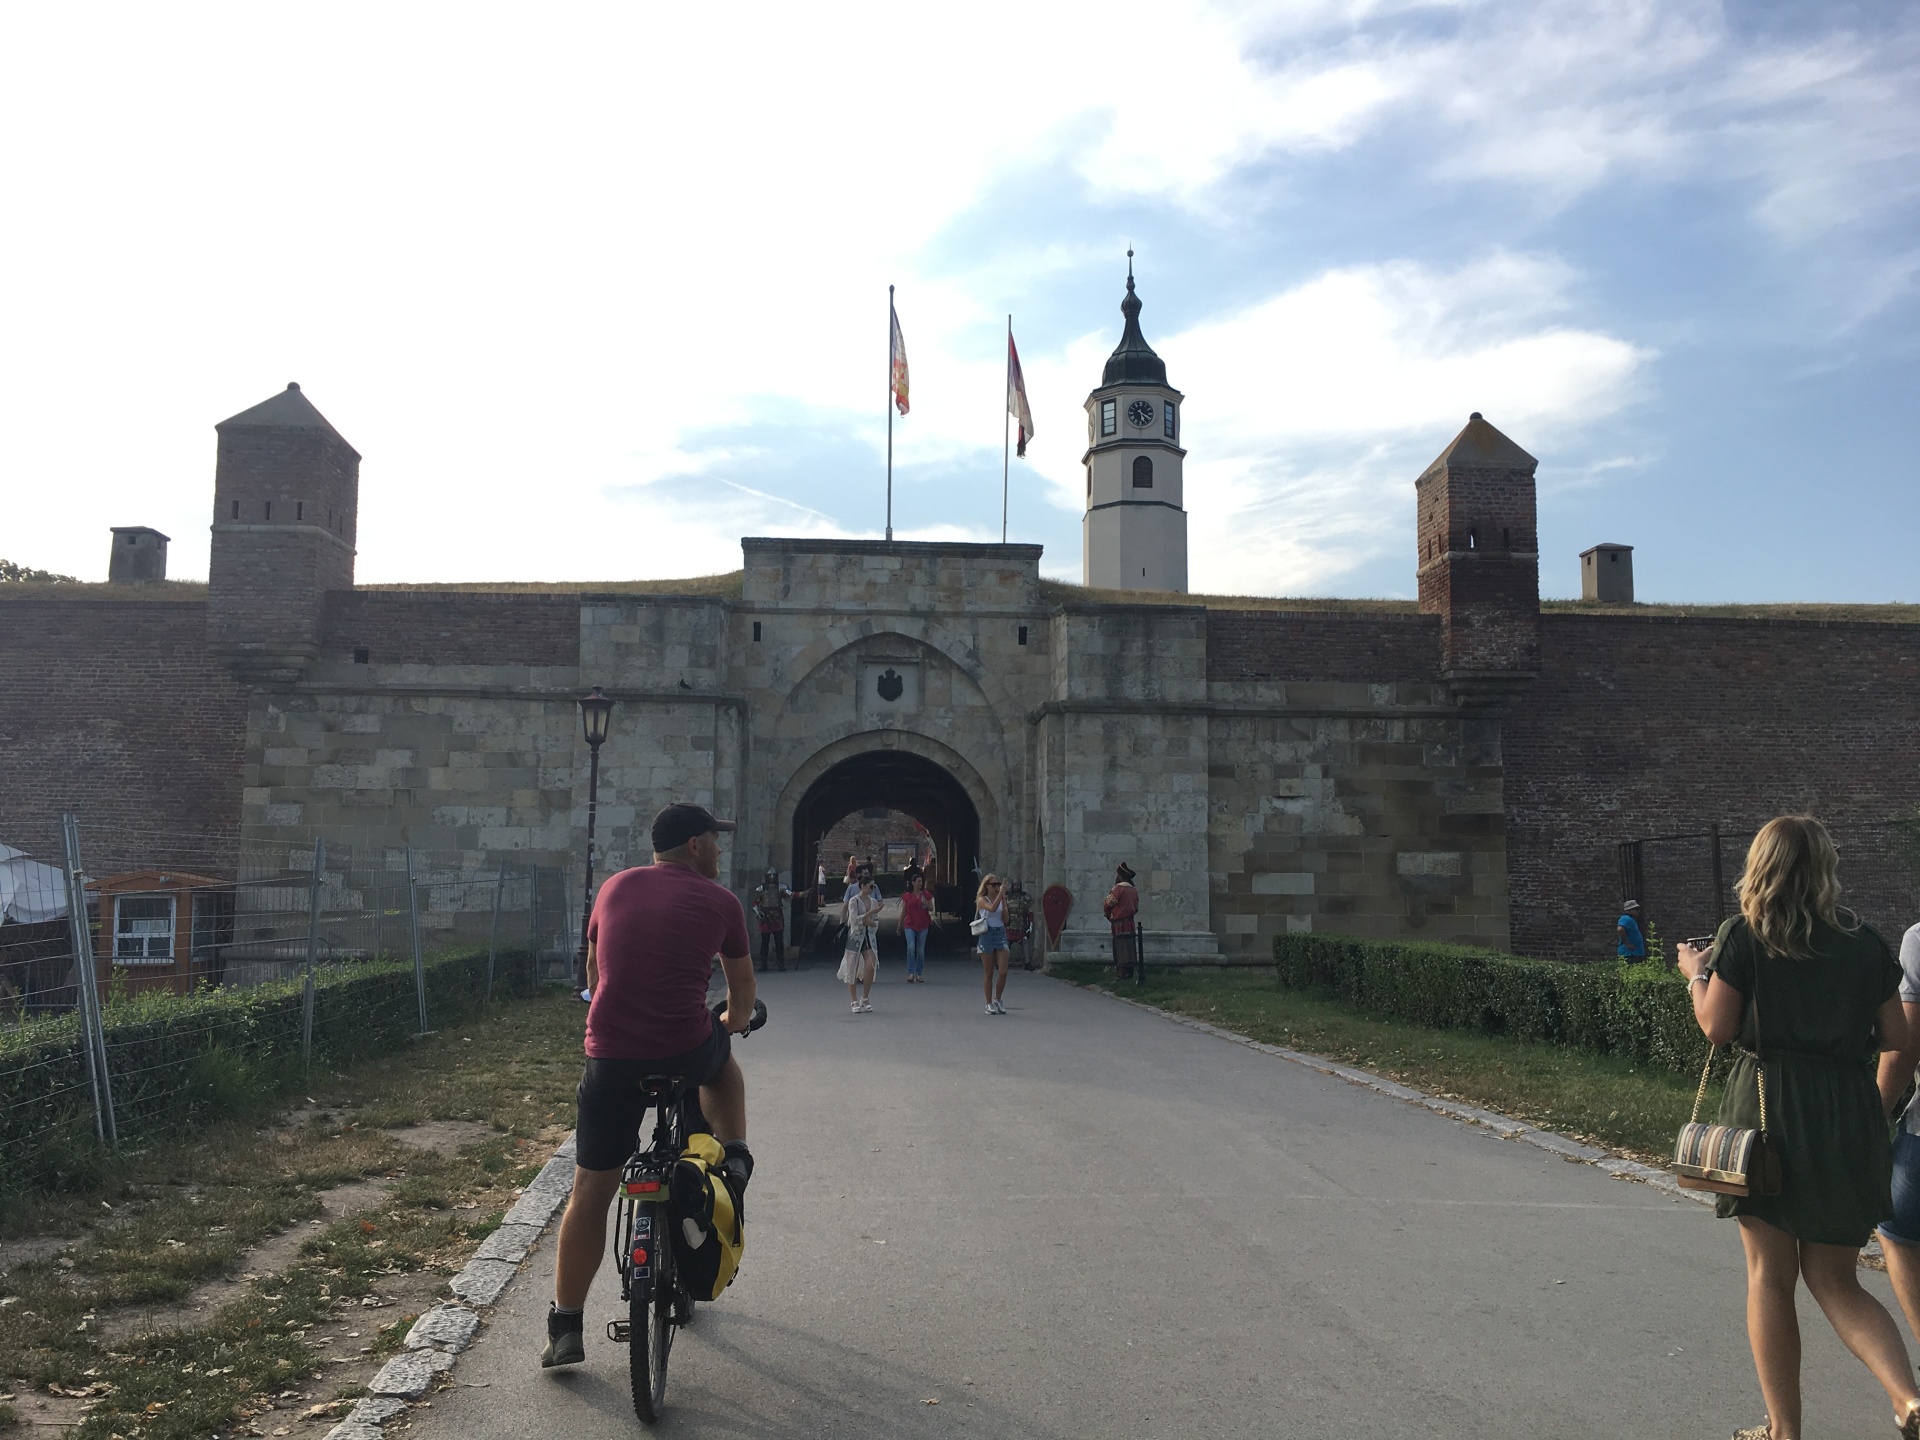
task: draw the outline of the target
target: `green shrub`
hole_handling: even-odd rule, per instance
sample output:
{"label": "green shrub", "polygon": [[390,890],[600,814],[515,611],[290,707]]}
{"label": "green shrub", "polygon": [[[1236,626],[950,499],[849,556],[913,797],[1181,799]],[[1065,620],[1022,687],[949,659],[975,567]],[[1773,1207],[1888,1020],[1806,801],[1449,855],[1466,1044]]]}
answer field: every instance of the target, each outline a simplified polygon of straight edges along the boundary
{"label": "green shrub", "polygon": [[[122,1143],[157,1139],[265,1105],[306,1080],[301,1061],[305,982],[296,978],[248,988],[206,989],[184,997],[162,992],[111,994],[102,1014],[114,1116]],[[95,1134],[91,1084],[77,1019],[72,1015],[32,1020],[0,1035],[0,1200],[7,1192],[79,1190],[97,1183],[108,1163]],[[365,1056],[402,1045],[421,1028],[412,963],[382,959],[328,967],[316,975],[312,1063],[337,1069]],[[446,1024],[477,1007],[485,993],[486,955],[481,953],[435,957],[425,963],[430,1026]],[[532,988],[526,956],[501,954],[496,974],[495,995],[523,993]]]}
{"label": "green shrub", "polygon": [[1275,936],[1273,951],[1280,984],[1289,989],[1328,991],[1360,1012],[1437,1029],[1461,1029],[1621,1056],[1662,1069],[1689,1071],[1701,1066],[1708,1047],[1694,1019],[1685,980],[1662,965],[1613,963],[1584,965],[1530,959],[1458,945],[1370,940],[1307,932]]}

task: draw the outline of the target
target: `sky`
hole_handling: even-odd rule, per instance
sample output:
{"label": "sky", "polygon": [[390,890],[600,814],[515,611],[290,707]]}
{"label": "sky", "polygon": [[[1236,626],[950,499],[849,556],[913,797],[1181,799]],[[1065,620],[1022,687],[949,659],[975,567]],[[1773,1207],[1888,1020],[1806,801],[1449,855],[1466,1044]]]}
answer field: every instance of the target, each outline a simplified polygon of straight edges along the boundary
{"label": "sky", "polygon": [[0,416],[7,438],[0,557],[89,579],[105,578],[110,525],[150,525],[169,533],[174,577],[205,577],[216,423],[295,382],[361,453],[360,581],[637,580],[738,569],[741,535],[879,536],[885,523],[887,285],[893,284],[912,369],[912,410],[893,427],[895,536],[943,541],[1000,538],[1004,330],[1013,315],[1037,436],[1010,471],[1009,539],[1044,544],[1043,574],[1079,579],[1085,401],[1115,343],[1130,247],[1148,336],[1181,391],[1194,588],[1242,594],[1410,596],[1414,590],[1413,480],[1476,409],[1539,459],[1542,593],[1578,594],[1578,551],[1600,542],[1633,544],[1641,600],[1919,601],[1920,5],[1539,0],[897,5],[224,5],[12,5],[1,16]]}

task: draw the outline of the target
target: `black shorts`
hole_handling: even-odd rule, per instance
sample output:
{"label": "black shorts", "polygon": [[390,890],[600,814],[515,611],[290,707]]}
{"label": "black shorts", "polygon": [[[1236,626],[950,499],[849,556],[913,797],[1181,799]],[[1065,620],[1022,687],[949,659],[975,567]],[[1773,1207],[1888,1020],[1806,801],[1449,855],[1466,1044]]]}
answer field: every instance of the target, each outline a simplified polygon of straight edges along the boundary
{"label": "black shorts", "polygon": [[[587,1059],[577,1093],[576,1164],[584,1170],[601,1171],[621,1168],[639,1146],[639,1131],[649,1107],[639,1082],[653,1075],[684,1076],[697,1086],[711,1082],[725,1066],[731,1054],[731,1035],[716,1021],[708,1040],[684,1054],[660,1060]],[[689,1134],[706,1129],[695,1090],[688,1093],[687,1114]]]}

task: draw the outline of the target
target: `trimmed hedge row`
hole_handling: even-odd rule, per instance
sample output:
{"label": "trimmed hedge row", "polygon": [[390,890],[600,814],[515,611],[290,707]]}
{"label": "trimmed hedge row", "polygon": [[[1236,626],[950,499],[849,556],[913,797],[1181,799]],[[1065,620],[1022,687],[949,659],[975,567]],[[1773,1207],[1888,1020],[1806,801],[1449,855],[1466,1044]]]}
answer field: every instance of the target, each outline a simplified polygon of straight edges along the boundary
{"label": "trimmed hedge row", "polygon": [[1624,1056],[1649,1065],[1681,1072],[1698,1072],[1709,1048],[1693,1016],[1686,984],[1677,973],[1657,964],[1579,964],[1531,959],[1458,945],[1367,940],[1334,935],[1306,933],[1276,935],[1272,949],[1281,986],[1292,989],[1325,989],[1363,1013],[1437,1029],[1464,1029]]}
{"label": "trimmed hedge row", "polygon": [[[300,1059],[305,984],[292,978],[255,987],[204,990],[185,997],[157,992],[110,1000],[103,1019],[116,1123],[122,1144],[181,1133],[300,1085],[307,1076]],[[70,1015],[29,1022],[0,1036],[0,1194],[88,1185],[100,1172],[106,1157],[95,1136],[91,1093],[77,1017]],[[404,1044],[420,1025],[412,963],[382,960],[334,966],[316,975],[312,1063],[334,1068]],[[438,957],[425,963],[429,1024],[445,1024],[479,1005],[485,993],[487,962],[485,952]],[[530,993],[532,968],[524,955],[501,953],[496,969],[495,995]]]}

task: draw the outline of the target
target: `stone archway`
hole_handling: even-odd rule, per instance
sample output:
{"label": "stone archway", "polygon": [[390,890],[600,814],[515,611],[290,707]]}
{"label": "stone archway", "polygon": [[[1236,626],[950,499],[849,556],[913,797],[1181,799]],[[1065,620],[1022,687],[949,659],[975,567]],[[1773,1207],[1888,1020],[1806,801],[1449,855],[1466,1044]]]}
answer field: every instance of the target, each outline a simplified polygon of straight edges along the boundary
{"label": "stone archway", "polygon": [[[788,857],[795,877],[815,875],[818,840],[835,821],[858,809],[881,806],[908,814],[929,830],[938,853],[933,885],[943,906],[950,909],[971,901],[974,863],[998,831],[998,815],[989,790],[970,764],[940,743],[910,732],[882,731],[846,737],[820,750],[797,770],[781,794],[774,818],[774,834],[788,839]],[[831,857],[829,875],[837,874],[841,857]]]}

